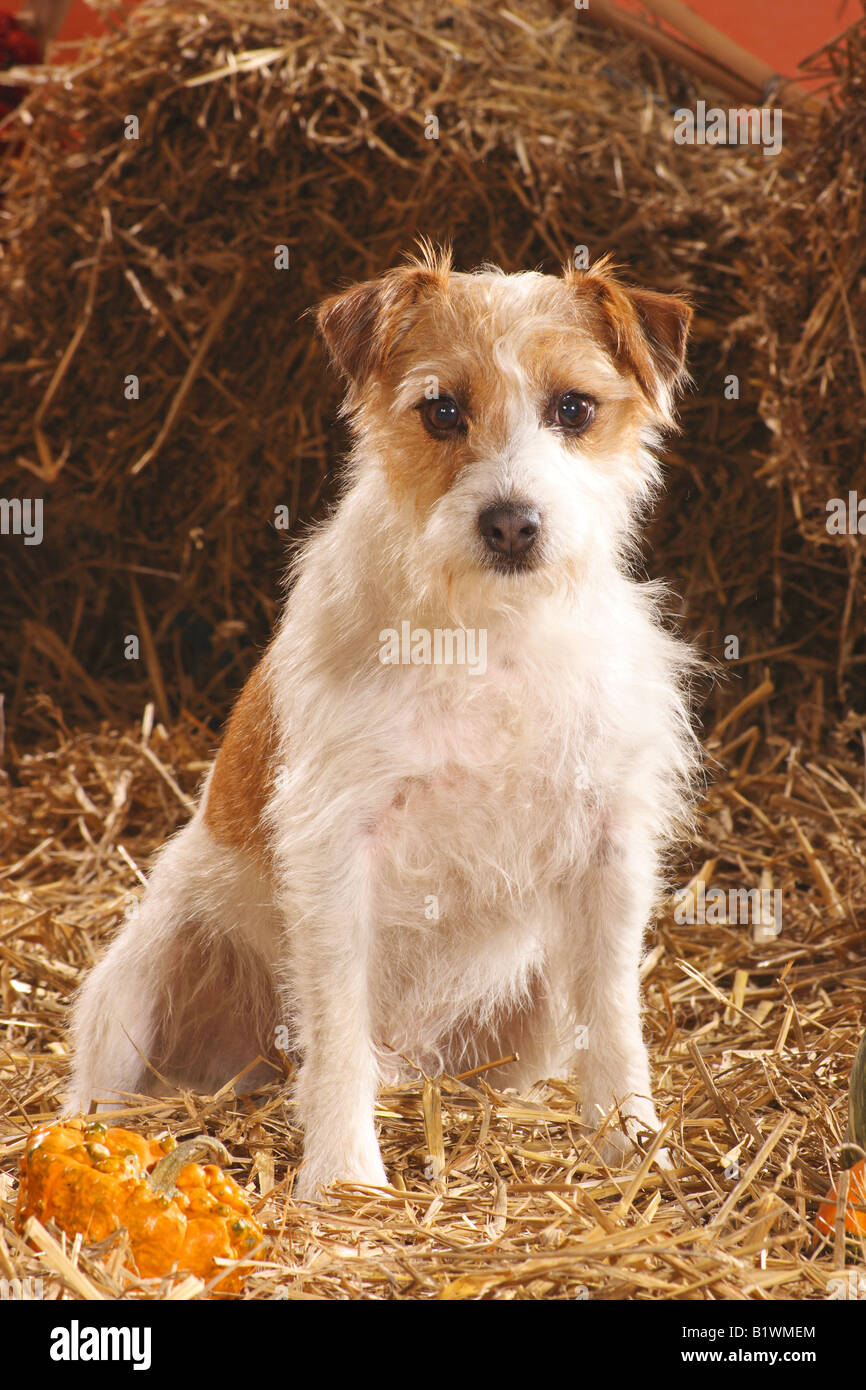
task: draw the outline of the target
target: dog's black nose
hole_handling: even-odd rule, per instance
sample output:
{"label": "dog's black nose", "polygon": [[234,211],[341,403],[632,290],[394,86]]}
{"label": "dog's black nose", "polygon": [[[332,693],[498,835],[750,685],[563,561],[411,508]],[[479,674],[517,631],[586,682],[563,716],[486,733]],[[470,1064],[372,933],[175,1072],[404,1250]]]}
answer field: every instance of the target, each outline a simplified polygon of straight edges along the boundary
{"label": "dog's black nose", "polygon": [[505,503],[489,507],[480,513],[478,520],[479,530],[489,550],[498,556],[516,558],[524,556],[534,545],[541,528],[541,520],[538,511],[527,505],[512,503]]}

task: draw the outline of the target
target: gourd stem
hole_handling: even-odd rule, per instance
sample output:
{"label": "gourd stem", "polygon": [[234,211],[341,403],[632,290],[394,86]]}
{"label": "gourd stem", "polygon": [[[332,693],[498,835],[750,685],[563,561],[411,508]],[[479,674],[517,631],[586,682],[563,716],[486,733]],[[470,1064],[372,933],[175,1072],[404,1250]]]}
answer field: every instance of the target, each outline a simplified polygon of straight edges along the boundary
{"label": "gourd stem", "polygon": [[175,1197],[177,1190],[177,1180],[183,1168],[188,1164],[205,1157],[223,1164],[230,1162],[231,1157],[223,1144],[218,1140],[209,1136],[198,1136],[179,1144],[161,1159],[147,1176],[148,1183],[156,1191],[170,1198]]}

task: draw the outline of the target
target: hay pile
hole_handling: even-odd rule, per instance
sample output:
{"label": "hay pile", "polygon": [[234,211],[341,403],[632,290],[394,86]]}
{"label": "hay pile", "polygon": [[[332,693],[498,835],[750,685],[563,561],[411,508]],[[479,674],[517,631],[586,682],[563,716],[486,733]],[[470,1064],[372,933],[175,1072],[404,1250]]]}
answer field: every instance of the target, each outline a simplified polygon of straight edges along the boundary
{"label": "hay pile", "polygon": [[[249,1282],[245,1297],[823,1299],[846,1251],[816,1246],[815,1214],[846,1127],[845,1093],[863,1008],[862,920],[866,907],[866,808],[861,766],[841,749],[820,765],[781,739],[772,748],[774,767],[748,771],[748,738],[733,773],[713,790],[700,854],[712,857],[702,874],[714,884],[756,884],[764,873],[784,893],[782,935],[760,944],[744,926],[678,925],[669,911],[659,923],[645,967],[648,1034],[675,1170],[663,1175],[652,1164],[610,1173],[598,1164],[575,1117],[576,1090],[567,1081],[540,1085],[526,1098],[499,1091],[494,1067],[474,1086],[444,1077],[381,1093],[377,1117],[393,1191],[374,1196],[349,1191],[314,1215],[291,1199],[302,1139],[284,1109],[283,1069],[275,1057],[274,1082],[250,1097],[185,1095],[179,1100],[145,1100],[117,1113],[133,1127],[185,1137],[204,1130],[220,1137],[239,1162],[233,1173],[250,1190],[271,1244]],[[183,725],[170,735],[64,734],[58,723],[55,746],[22,758],[15,793],[3,814],[0,901],[1,1088],[4,1095],[0,1125],[0,1275],[43,1277],[46,1296],[118,1296],[123,1286],[124,1248],[95,1256],[83,1248],[71,1272],[56,1255],[29,1252],[11,1227],[17,1162],[29,1127],[54,1115],[64,1079],[66,1010],[71,991],[139,890],[139,874],[154,846],[184,819],[207,753],[203,736]],[[126,1297],[165,1295],[167,1288],[133,1281]],[[178,1296],[201,1296],[195,1281]],[[866,1247],[853,1261],[866,1266]]]}
{"label": "hay pile", "polygon": [[[700,840],[685,849],[681,875],[726,888],[770,886],[783,892],[783,932],[762,943],[743,925],[681,925],[662,913],[646,965],[647,1027],[676,1170],[609,1173],[597,1165],[574,1118],[574,1089],[556,1082],[523,1099],[498,1092],[494,1067],[475,1089],[445,1077],[383,1095],[379,1115],[393,1194],[348,1197],[313,1220],[290,1199],[300,1139],[283,1114],[281,1076],[251,1099],[191,1096],[132,1107],[134,1125],[218,1133],[237,1157],[273,1241],[247,1296],[821,1298],[845,1247],[814,1249],[814,1212],[844,1130],[847,1074],[863,1023],[866,808],[863,768],[866,577],[857,538],[826,534],[825,501],[865,487],[863,358],[866,47],[863,24],[821,58],[836,86],[821,115],[786,124],[784,153],[673,145],[672,109],[714,96],[634,42],[590,28],[553,0],[527,0],[518,14],[489,5],[296,1],[287,13],[237,0],[139,6],[125,29],[90,46],[68,78],[35,92],[0,212],[0,398],[4,415],[0,497],[45,496],[46,536],[39,548],[3,537],[0,673],[9,734],[0,767],[0,955],[3,1211],[0,1275],[41,1273],[54,1293],[117,1293],[123,1249],[103,1259],[75,1251],[75,1270],[25,1249],[10,1227],[17,1157],[28,1127],[55,1113],[65,1065],[65,1012],[72,989],[122,917],[152,852],[187,814],[219,724],[274,619],[285,546],[273,508],[288,505],[294,522],[314,514],[330,494],[343,437],[333,423],[337,396],[303,310],[332,288],[395,262],[417,232],[454,240],[457,262],[554,269],[578,244],[614,253],[647,285],[691,290],[699,309],[691,361],[696,383],[669,454],[670,488],[653,529],[648,563],[681,593],[683,625],[717,658],[729,633],[740,638],[740,659],[707,705],[705,742],[716,771]],[[142,661],[123,660],[124,634],[141,635]],[[127,374],[141,377],[140,400],[123,400]],[[273,269],[278,244],[290,247],[291,270]],[[128,114],[139,115],[140,139],[122,138]],[[728,374],[740,377],[740,400],[723,398]],[[429,114],[439,118],[439,139],[424,139]]]}
{"label": "hay pile", "polygon": [[[270,630],[284,547],[274,508],[288,507],[294,524],[323,503],[344,438],[333,425],[337,392],[303,311],[336,285],[377,272],[398,259],[418,232],[454,240],[458,264],[557,267],[576,245],[615,253],[643,283],[692,290],[700,309],[691,361],[698,388],[683,409],[684,438],[671,449],[671,491],[656,528],[652,565],[682,593],[685,623],[716,656],[727,634],[739,636],[745,681],[760,684],[759,654],[782,647],[789,710],[819,678],[834,698],[864,673],[864,582],[855,541],[826,536],[824,502],[866,483],[862,451],[864,279],[864,42],[862,25],[824,61],[837,69],[842,93],[815,122],[786,117],[784,153],[767,159],[757,147],[689,147],[672,143],[672,111],[699,96],[684,73],[550,0],[532,0],[516,15],[491,5],[392,3],[379,9],[349,0],[327,7],[301,0],[286,12],[234,0],[220,6],[189,0],[136,7],[127,29],[90,46],[67,78],[38,89],[11,174],[0,229],[0,382],[4,419],[0,496],[45,495],[46,537],[41,547],[15,547],[15,569],[0,601],[0,677],[19,736],[43,727],[27,696],[51,688],[74,719],[137,713],[151,697],[166,720],[185,708],[215,728]],[[123,660],[123,637],[142,636],[142,662]],[[728,373],[740,377],[740,400],[723,398]],[[124,399],[127,375],[140,377],[140,399]],[[291,269],[274,269],[276,246],[288,246]],[[139,139],[123,138],[127,116],[139,117]]]}

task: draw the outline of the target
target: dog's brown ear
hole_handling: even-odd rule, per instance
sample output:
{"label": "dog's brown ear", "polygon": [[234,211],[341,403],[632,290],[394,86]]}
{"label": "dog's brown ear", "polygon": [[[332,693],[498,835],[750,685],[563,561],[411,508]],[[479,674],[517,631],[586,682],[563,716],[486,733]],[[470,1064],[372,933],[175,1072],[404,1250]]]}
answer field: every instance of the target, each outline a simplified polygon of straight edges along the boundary
{"label": "dog's brown ear", "polygon": [[393,295],[387,297],[384,280],[362,282],[341,293],[331,296],[322,303],[317,312],[317,325],[334,364],[343,375],[353,382],[360,383],[375,366],[380,353],[381,341],[380,317],[387,298],[395,299]]}
{"label": "dog's brown ear", "polygon": [[377,279],[360,283],[325,300],[317,311],[317,325],[335,365],[352,384],[359,385],[372,373],[381,368],[393,348],[413,322],[413,307],[427,292],[443,288],[450,269],[450,252],[436,250],[427,243],[421,242],[421,255],[405,266],[390,270]]}
{"label": "dog's brown ear", "polygon": [[618,364],[632,373],[645,396],[666,423],[672,423],[672,403],[675,392],[688,378],[685,363],[687,338],[693,314],[691,306],[684,297],[626,286],[617,278],[606,256],[587,271],[579,272],[566,268],[566,278],[577,297],[590,309],[606,337],[610,350]]}

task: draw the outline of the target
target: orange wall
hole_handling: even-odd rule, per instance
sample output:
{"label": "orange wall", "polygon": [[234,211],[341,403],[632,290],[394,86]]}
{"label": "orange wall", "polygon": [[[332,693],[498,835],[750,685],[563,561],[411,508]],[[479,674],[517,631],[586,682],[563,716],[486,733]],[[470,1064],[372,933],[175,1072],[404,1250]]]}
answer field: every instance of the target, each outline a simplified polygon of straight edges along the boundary
{"label": "orange wall", "polygon": [[85,4],[83,0],[73,0],[62,31],[59,37],[63,40],[71,40],[90,34],[103,32],[104,26],[96,13]]}
{"label": "orange wall", "polygon": [[[742,46],[774,67],[776,71],[788,75],[794,72],[799,61],[855,21],[863,13],[858,0],[694,0],[690,7]],[[87,34],[99,33],[103,28],[97,15],[81,0],[74,0],[60,36],[62,40],[73,40]],[[22,6],[22,0],[0,0],[0,5],[16,14]],[[618,0],[627,8],[641,12],[640,0]]]}
{"label": "orange wall", "polygon": [[[858,0],[691,0],[689,7],[742,47],[769,64],[780,75],[793,75],[799,62],[855,22],[864,13]],[[638,0],[616,0],[622,7],[645,14]]]}

